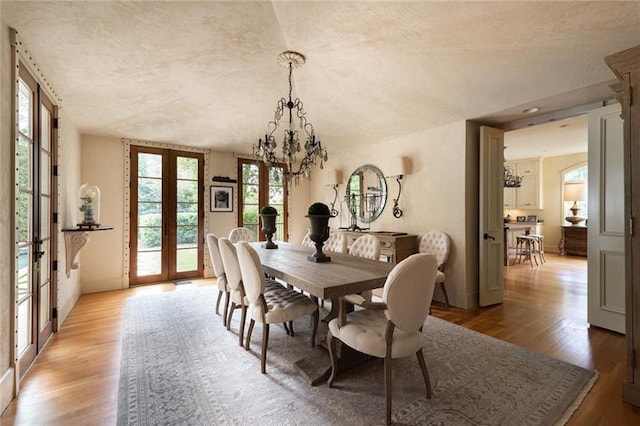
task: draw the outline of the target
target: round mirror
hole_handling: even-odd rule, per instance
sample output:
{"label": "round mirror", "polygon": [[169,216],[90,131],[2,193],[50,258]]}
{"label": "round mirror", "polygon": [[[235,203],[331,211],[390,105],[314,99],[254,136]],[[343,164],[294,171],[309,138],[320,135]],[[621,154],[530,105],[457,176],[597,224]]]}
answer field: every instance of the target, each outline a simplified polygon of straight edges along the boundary
{"label": "round mirror", "polygon": [[385,207],[387,196],[387,188],[386,181],[381,171],[375,166],[366,164],[356,169],[351,175],[347,183],[346,190],[346,200],[349,206],[351,213],[360,221],[366,223],[372,222],[379,217]]}

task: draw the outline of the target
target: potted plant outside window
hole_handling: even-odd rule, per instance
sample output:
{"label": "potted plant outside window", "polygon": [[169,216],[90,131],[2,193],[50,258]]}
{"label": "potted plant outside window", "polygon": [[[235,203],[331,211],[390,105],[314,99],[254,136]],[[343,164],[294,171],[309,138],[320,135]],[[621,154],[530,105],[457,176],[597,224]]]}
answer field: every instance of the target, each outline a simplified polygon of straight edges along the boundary
{"label": "potted plant outside window", "polygon": [[327,262],[331,260],[331,258],[322,252],[323,243],[329,238],[329,230],[328,221],[332,217],[328,205],[318,202],[316,202],[309,207],[307,216],[310,222],[310,232],[309,236],[312,241],[314,241],[316,248],[316,252],[306,258],[310,261],[317,262]]}
{"label": "potted plant outside window", "polygon": [[264,248],[269,249],[276,249],[279,247],[272,240],[273,235],[276,231],[276,220],[278,213],[276,209],[271,206],[267,205],[261,208],[260,215],[262,223],[262,229],[263,233],[267,236],[267,242],[263,246]]}

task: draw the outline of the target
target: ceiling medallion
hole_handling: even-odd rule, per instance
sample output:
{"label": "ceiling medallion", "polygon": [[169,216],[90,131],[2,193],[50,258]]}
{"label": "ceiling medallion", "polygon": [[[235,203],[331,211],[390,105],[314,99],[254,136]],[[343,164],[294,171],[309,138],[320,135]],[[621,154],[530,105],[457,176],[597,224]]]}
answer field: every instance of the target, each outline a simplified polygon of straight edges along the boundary
{"label": "ceiling medallion", "polygon": [[[288,99],[283,97],[277,103],[274,113],[274,119],[268,123],[264,139],[260,138],[257,146],[253,145],[253,154],[255,158],[271,166],[283,162],[286,166],[284,174],[288,181],[293,181],[298,185],[300,176],[309,178],[313,166],[318,162],[321,169],[328,158],[326,150],[315,136],[312,124],[308,122],[302,101],[298,98],[292,99],[292,74],[293,68],[300,68],[305,62],[305,58],[302,54],[291,51],[285,51],[278,56],[278,63],[289,70],[289,75],[288,79],[289,85]],[[277,146],[275,134],[280,126],[280,121],[285,114],[285,108],[288,116],[288,126],[283,130],[282,143],[282,155],[278,156],[275,150]],[[304,157],[298,162],[297,156],[302,150],[299,131],[304,131]],[[298,124],[294,125],[294,111]]]}

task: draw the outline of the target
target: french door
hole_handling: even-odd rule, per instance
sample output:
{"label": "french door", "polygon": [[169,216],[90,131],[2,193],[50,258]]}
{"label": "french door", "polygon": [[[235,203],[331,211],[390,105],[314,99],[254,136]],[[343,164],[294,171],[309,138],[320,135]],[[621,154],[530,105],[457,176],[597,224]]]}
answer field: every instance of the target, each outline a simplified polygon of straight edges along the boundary
{"label": "french door", "polygon": [[240,194],[238,206],[238,225],[252,230],[259,240],[266,240],[266,236],[262,232],[259,220],[259,213],[261,208],[267,205],[274,207],[278,212],[276,223],[277,229],[273,239],[283,241],[288,241],[288,232],[287,183],[283,173],[285,165],[277,165],[269,167],[264,163],[245,159],[238,159],[238,170]]}
{"label": "french door", "polygon": [[52,172],[56,147],[54,136],[55,107],[36,81],[23,66],[19,66],[17,86],[18,114],[17,136],[15,150],[15,202],[14,207],[16,220],[15,233],[16,255],[14,268],[16,288],[16,345],[19,373],[21,378],[52,334],[54,325],[55,289],[54,257],[56,242],[52,210],[55,206],[56,178]]}
{"label": "french door", "polygon": [[203,277],[204,259],[203,243],[204,239],[204,203],[203,199],[204,177],[204,154],[138,146],[131,146],[131,194],[130,265],[129,280],[130,284],[139,284],[199,277]]}

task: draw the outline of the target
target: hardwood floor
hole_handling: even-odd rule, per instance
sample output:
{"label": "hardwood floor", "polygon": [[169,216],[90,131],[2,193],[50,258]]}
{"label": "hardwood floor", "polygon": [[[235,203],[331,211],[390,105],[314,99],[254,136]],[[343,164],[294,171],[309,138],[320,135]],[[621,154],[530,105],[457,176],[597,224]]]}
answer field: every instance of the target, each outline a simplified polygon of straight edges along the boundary
{"label": "hardwood floor", "polygon": [[[586,261],[582,258],[549,254],[544,266],[532,269],[527,265],[505,267],[505,302],[500,305],[466,311],[435,304],[432,311],[433,315],[477,331],[598,372],[599,379],[570,421],[569,425],[617,425],[640,424],[640,410],[622,402],[622,383],[625,365],[624,336],[586,325]],[[78,425],[115,424],[121,348],[121,337],[124,305],[126,298],[174,290],[174,284],[161,284],[120,291],[83,295],[61,328],[38,358],[22,382],[20,397],[14,400],[0,418],[0,425],[48,425],[71,424]],[[211,285],[213,280],[201,280],[191,285]]]}

